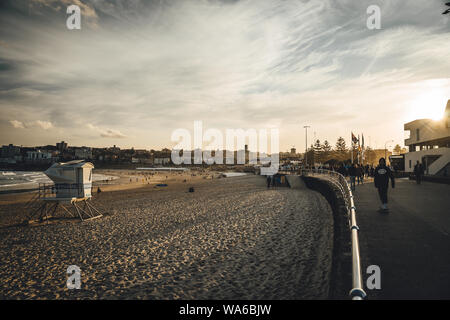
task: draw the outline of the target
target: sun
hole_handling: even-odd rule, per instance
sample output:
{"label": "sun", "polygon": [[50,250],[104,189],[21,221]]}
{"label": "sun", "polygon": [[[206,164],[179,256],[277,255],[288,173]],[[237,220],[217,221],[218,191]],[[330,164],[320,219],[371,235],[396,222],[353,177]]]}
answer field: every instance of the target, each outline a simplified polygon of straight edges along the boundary
{"label": "sun", "polygon": [[411,120],[422,119],[428,119],[439,120],[443,118],[446,105],[449,96],[445,94],[445,90],[438,88],[428,88],[428,90],[417,95],[409,102],[407,106],[410,111],[409,113],[409,117]]}

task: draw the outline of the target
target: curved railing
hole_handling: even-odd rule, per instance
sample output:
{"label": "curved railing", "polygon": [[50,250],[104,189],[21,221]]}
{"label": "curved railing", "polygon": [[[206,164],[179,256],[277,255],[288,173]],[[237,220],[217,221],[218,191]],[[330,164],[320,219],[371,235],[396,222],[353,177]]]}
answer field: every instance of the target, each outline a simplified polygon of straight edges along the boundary
{"label": "curved railing", "polygon": [[354,202],[354,198],[350,187],[344,176],[338,172],[322,169],[300,169],[300,175],[316,175],[329,176],[336,184],[340,190],[344,198],[349,216],[349,223],[351,232],[352,254],[352,279],[353,287],[349,293],[353,300],[362,300],[366,298],[366,294],[364,290],[361,266],[358,234],[359,228],[356,221],[356,208]]}

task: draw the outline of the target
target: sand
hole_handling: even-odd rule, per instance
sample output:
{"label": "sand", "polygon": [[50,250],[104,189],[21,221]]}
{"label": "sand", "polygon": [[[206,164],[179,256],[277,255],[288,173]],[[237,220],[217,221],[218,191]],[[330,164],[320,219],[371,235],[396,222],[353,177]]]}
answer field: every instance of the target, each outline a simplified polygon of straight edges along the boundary
{"label": "sand", "polygon": [[[207,180],[201,177],[188,182],[172,181],[167,188],[142,183],[140,188],[101,192],[92,202],[106,214],[102,218],[85,222],[60,222],[30,227],[10,226],[24,214],[20,210],[21,201],[0,204],[0,254],[2,258],[0,266],[0,298],[5,299],[324,299],[328,297],[330,279],[333,231],[332,211],[325,199],[315,191],[280,188],[267,190],[264,177],[250,176]],[[66,286],[68,265],[80,266],[82,286],[80,290],[69,290]],[[188,193],[188,186],[194,186],[196,192]]]}

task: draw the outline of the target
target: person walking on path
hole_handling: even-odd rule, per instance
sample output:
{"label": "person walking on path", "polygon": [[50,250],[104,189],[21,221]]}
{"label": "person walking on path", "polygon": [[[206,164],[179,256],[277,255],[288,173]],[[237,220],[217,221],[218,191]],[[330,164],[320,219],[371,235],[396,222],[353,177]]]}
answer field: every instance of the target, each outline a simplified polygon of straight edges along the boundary
{"label": "person walking on path", "polygon": [[351,164],[351,165],[348,170],[348,173],[350,177],[350,182],[351,190],[354,191],[355,191],[356,186],[355,184],[356,180],[357,170],[354,164]]}
{"label": "person walking on path", "polygon": [[273,178],[269,175],[268,174],[266,179],[267,181],[267,188],[269,189],[271,185],[272,179]]}
{"label": "person walking on path", "polygon": [[358,185],[361,184],[363,184],[364,174],[364,170],[362,166],[363,165],[358,164],[356,168],[357,180]]}
{"label": "person walking on path", "polygon": [[337,170],[337,172],[344,176],[344,178],[347,174],[346,170],[343,164],[341,164]]}
{"label": "person walking on path", "polygon": [[416,182],[417,184],[421,184],[423,173],[424,175],[424,169],[422,164],[418,161],[414,167],[414,174],[416,178]]}
{"label": "person walking on path", "polygon": [[388,201],[388,198],[389,178],[391,181],[392,188],[395,188],[395,181],[394,176],[391,170],[386,166],[386,162],[384,158],[380,158],[379,164],[375,170],[374,182],[375,186],[378,190],[378,193],[382,204],[380,210],[383,211],[387,211],[388,209],[387,205]]}

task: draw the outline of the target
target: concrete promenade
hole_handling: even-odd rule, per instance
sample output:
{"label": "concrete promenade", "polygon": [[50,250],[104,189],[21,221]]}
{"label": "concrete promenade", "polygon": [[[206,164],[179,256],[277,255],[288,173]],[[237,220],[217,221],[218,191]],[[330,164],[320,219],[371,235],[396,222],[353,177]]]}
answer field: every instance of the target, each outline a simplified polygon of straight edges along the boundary
{"label": "concrete promenade", "polygon": [[366,268],[370,265],[378,265],[381,270],[381,290],[367,290],[370,299],[450,299],[450,185],[427,182],[418,185],[413,181],[405,179],[396,179],[396,189],[389,188],[389,214],[384,214],[377,211],[380,205],[377,192],[371,180],[362,185],[356,186],[355,197],[355,203],[357,210],[357,221],[360,228],[360,246],[364,280],[367,279]]}

